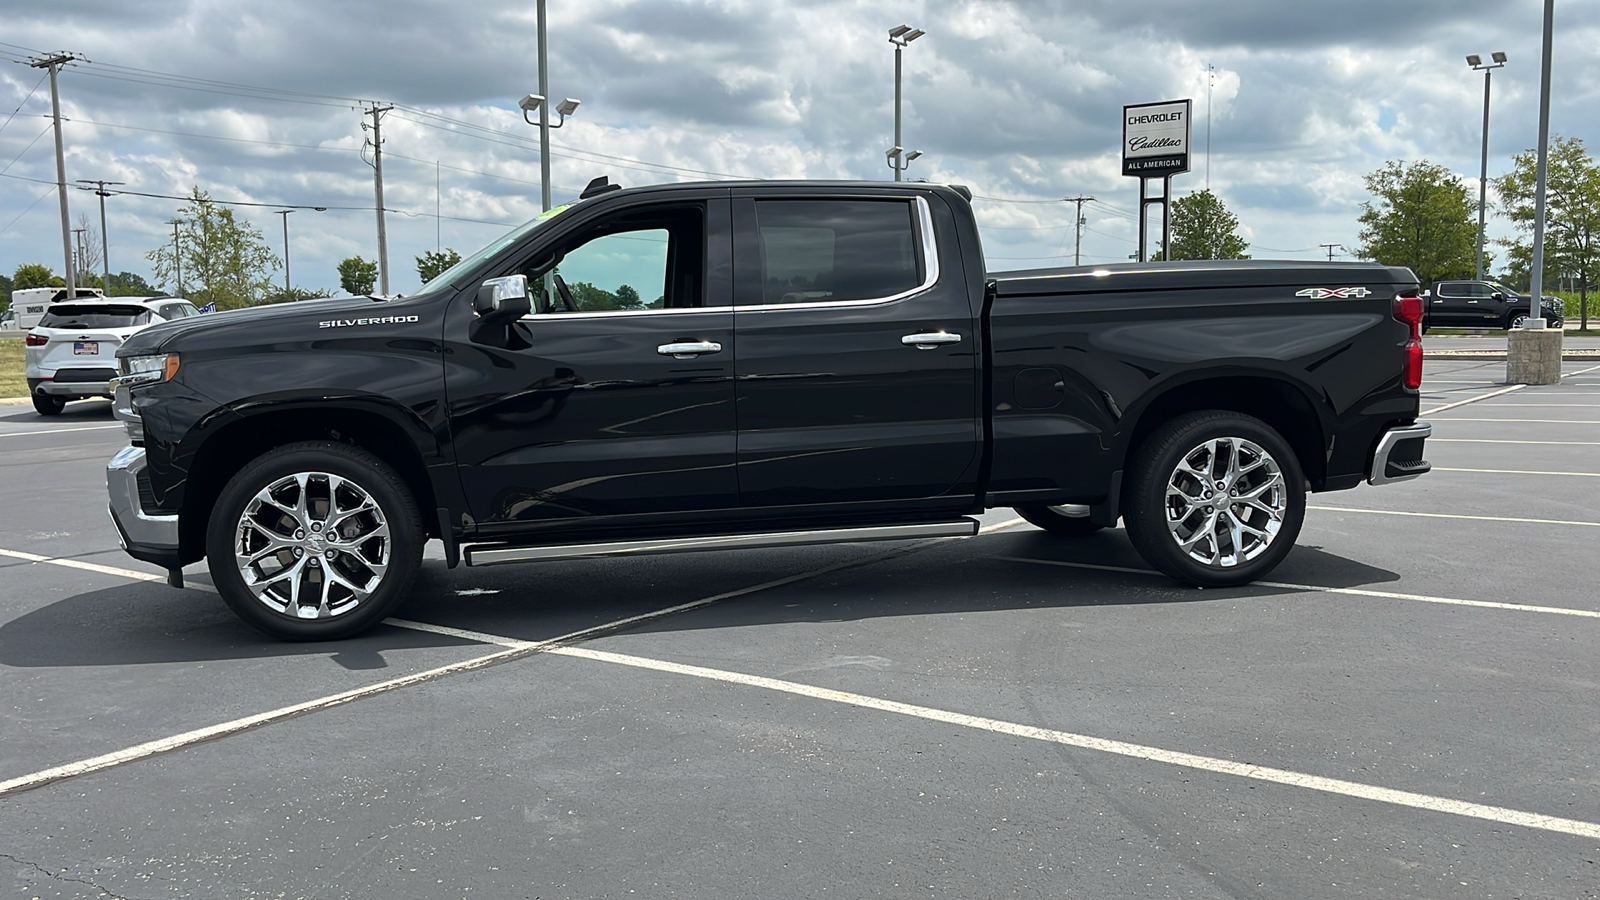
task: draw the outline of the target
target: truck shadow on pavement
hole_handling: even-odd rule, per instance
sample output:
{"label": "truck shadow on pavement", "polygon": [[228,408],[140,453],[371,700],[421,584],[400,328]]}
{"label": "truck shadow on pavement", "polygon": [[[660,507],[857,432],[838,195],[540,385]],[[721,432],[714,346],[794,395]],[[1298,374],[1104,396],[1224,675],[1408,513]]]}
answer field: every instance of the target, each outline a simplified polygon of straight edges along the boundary
{"label": "truck shadow on pavement", "polygon": [[[1183,587],[1148,569],[1118,530],[1069,541],[1034,532],[1013,533],[883,556],[879,547],[840,568],[633,626],[626,630],[664,632],[759,625],[1096,606],[1205,602],[1283,591],[1259,586],[1206,590]],[[578,560],[514,567],[449,571],[435,561],[426,564],[398,618],[536,642],[749,587],[834,564],[838,555],[792,550],[693,554],[624,560]],[[83,593],[33,611],[0,626],[0,667],[116,666],[235,659],[324,656],[350,669],[384,669],[382,651],[471,645],[469,640],[387,625],[348,641],[291,644],[261,636],[234,617],[214,593],[175,590],[156,584],[137,584]],[[1400,575],[1303,545],[1270,578],[1275,581],[1346,587],[1393,583]],[[1077,566],[1120,567],[1142,571],[1124,572]]]}

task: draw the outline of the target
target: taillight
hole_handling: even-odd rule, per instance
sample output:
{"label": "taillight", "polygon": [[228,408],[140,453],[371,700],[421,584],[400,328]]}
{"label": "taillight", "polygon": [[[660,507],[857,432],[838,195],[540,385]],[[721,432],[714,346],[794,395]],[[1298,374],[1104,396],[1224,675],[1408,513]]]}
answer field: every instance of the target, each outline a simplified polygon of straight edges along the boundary
{"label": "taillight", "polygon": [[1420,387],[1422,377],[1423,359],[1421,326],[1423,317],[1423,302],[1419,293],[1399,294],[1393,300],[1392,312],[1393,317],[1409,326],[1409,336],[1404,348],[1403,381],[1406,388],[1415,389]]}
{"label": "taillight", "polygon": [[48,342],[48,337],[42,335],[38,335],[30,332],[25,338],[25,345],[31,347],[45,346]]}

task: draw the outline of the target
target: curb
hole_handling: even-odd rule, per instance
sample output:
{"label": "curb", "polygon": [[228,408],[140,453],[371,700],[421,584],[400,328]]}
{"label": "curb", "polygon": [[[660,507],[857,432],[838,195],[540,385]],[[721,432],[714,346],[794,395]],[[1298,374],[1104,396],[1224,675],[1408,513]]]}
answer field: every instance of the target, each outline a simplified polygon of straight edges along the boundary
{"label": "curb", "polygon": [[31,404],[31,399],[27,397],[21,397],[19,398],[0,398],[0,407],[27,405]]}

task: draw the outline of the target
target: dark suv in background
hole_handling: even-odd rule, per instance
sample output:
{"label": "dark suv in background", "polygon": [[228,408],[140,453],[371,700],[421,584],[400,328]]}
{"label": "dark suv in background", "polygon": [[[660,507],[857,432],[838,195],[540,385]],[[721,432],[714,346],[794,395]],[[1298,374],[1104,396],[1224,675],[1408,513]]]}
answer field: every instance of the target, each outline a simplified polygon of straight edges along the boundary
{"label": "dark suv in background", "polygon": [[[1443,281],[1435,284],[1425,299],[1424,328],[1457,327],[1508,329],[1519,327],[1528,316],[1529,298],[1498,282],[1490,281]],[[1544,317],[1550,327],[1561,328],[1564,321],[1564,305],[1562,299],[1546,295],[1543,299]]]}

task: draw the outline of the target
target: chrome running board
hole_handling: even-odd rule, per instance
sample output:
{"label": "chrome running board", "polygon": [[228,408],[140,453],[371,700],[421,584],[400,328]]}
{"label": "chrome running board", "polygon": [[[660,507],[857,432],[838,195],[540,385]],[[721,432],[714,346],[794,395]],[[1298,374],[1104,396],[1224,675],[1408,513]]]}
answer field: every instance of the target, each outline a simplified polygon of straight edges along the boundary
{"label": "chrome running board", "polygon": [[507,546],[495,544],[463,545],[463,558],[469,567],[559,559],[592,558],[720,550],[765,548],[817,544],[887,540],[970,537],[978,533],[979,523],[970,517],[950,521],[904,525],[869,526],[798,531],[776,532],[537,546]]}

